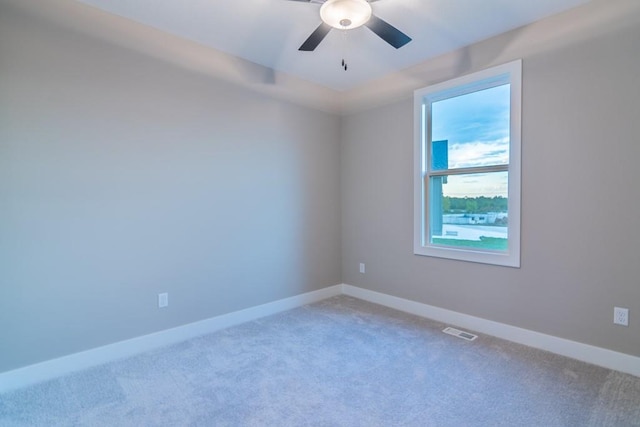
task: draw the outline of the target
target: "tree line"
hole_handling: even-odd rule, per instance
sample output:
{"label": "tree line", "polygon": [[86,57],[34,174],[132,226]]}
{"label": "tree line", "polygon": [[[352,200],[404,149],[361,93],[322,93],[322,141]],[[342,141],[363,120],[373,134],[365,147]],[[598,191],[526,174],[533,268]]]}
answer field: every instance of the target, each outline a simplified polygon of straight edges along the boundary
{"label": "tree line", "polygon": [[469,197],[455,197],[443,196],[443,209],[444,213],[475,213],[504,212],[508,212],[508,198],[500,196],[489,197],[481,196],[473,198]]}

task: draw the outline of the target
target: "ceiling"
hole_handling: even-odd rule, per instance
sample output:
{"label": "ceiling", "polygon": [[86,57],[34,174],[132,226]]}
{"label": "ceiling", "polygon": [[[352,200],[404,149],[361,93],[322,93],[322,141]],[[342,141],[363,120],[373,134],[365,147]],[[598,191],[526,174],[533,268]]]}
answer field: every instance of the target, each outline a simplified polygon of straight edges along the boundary
{"label": "ceiling", "polygon": [[[332,30],[314,52],[301,52],[297,49],[320,23],[319,11],[322,0],[305,1],[274,0],[77,0],[108,12],[203,45],[338,91],[345,91],[459,48],[586,3],[591,0],[380,0],[372,3],[373,13],[409,35],[414,40],[397,51],[364,26],[347,32]],[[343,56],[350,66],[346,72],[341,66]]]}

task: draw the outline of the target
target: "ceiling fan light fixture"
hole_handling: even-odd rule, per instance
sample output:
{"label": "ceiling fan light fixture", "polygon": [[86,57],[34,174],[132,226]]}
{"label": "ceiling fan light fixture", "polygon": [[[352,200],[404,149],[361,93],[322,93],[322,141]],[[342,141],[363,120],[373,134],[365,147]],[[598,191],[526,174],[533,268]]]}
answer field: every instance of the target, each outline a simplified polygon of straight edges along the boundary
{"label": "ceiling fan light fixture", "polygon": [[364,25],[370,18],[372,14],[372,10],[370,4],[365,0],[327,0],[320,8],[321,20],[332,27],[339,29],[353,29]]}

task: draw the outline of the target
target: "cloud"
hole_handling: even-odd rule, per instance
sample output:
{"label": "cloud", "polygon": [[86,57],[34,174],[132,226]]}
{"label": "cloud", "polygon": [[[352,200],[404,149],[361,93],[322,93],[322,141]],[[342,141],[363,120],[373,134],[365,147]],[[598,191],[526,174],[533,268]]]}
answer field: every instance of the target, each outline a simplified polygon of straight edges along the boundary
{"label": "cloud", "polygon": [[448,176],[447,184],[443,186],[443,195],[453,197],[475,197],[479,196],[492,197],[497,196],[508,197],[508,172],[503,172],[484,173],[464,175],[454,175]]}
{"label": "cloud", "polygon": [[479,141],[450,144],[448,152],[449,157],[448,161],[450,169],[458,168],[508,164],[509,162],[509,138],[501,138],[493,141]]}

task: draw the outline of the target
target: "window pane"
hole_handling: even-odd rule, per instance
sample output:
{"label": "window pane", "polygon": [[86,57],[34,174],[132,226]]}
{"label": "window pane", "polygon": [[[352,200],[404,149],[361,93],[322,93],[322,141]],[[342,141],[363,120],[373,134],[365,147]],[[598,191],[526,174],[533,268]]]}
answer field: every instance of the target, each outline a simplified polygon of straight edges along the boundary
{"label": "window pane", "polygon": [[508,250],[508,172],[494,172],[492,173],[454,175],[443,177],[430,177],[429,182],[429,221],[430,243],[436,245],[504,251]]}
{"label": "window pane", "polygon": [[509,164],[510,111],[510,85],[506,84],[431,103],[431,170],[439,170]]}

